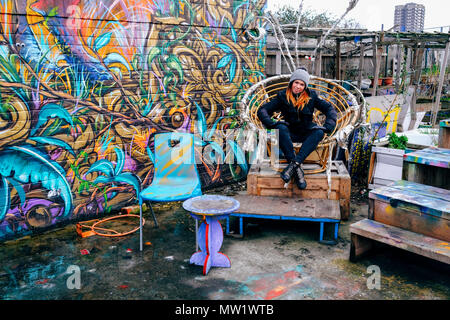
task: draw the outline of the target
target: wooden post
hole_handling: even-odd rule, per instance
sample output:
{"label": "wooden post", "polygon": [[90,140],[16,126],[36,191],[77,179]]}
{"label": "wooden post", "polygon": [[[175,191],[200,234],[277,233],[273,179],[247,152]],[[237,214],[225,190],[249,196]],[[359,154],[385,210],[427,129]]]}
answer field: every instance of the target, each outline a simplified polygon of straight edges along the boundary
{"label": "wooden post", "polygon": [[321,77],[322,55],[320,48],[317,51],[314,63],[314,69],[313,71],[316,76]]}
{"label": "wooden post", "polygon": [[398,93],[400,88],[400,84],[403,66],[403,53],[404,49],[402,45],[397,45],[397,67],[395,79],[395,85],[396,93]]}
{"label": "wooden post", "polygon": [[411,79],[410,83],[414,88],[414,94],[410,106],[410,113],[411,119],[408,130],[413,129],[417,121],[416,105],[417,95],[417,90],[419,83],[423,57],[424,49],[423,44],[419,47],[417,43],[413,50],[413,72],[411,75]]}
{"label": "wooden post", "polygon": [[341,80],[341,45],[340,40],[336,40],[336,62],[335,75],[335,79],[337,80]]}
{"label": "wooden post", "polygon": [[419,48],[418,46],[415,51],[414,62],[414,69],[412,82],[417,85],[419,84],[423,58],[424,52],[424,43],[422,43]]}
{"label": "wooden post", "polygon": [[437,114],[440,108],[440,101],[443,84],[444,80],[445,72],[447,64],[448,54],[449,50],[450,42],[447,42],[446,44],[444,56],[442,61],[440,70],[439,79],[438,89],[437,91],[435,104],[433,106],[432,116],[431,123],[433,127],[436,125],[437,118]]}
{"label": "wooden post", "polygon": [[389,49],[389,45],[386,45],[385,53],[386,53],[384,68],[384,76],[387,77],[388,75],[388,65]]}
{"label": "wooden post", "polygon": [[365,45],[362,41],[360,44],[360,55],[359,66],[358,83],[358,88],[361,89],[362,81],[362,73],[364,66],[364,57]]}
{"label": "wooden post", "polygon": [[381,62],[381,58],[383,49],[381,45],[379,47],[377,44],[377,40],[375,36],[373,39],[373,49],[374,69],[374,84],[372,90],[372,96],[376,96],[377,88],[378,84],[379,74]]}

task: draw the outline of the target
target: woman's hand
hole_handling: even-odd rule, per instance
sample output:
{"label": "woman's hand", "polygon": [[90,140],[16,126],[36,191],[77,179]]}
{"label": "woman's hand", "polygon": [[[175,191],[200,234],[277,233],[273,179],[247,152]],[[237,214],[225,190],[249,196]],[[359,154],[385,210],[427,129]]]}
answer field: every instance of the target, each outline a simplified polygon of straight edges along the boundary
{"label": "woman's hand", "polygon": [[289,123],[285,121],[275,121],[273,125],[273,128],[275,128],[280,125],[282,124],[288,126],[289,126]]}

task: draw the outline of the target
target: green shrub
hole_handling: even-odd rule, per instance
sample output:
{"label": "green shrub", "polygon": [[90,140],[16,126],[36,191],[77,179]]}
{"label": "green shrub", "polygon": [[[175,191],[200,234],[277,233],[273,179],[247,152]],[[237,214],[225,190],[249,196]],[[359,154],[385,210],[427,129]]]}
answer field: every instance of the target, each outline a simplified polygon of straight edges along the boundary
{"label": "green shrub", "polygon": [[391,133],[387,136],[389,136],[388,140],[389,144],[388,143],[388,148],[401,149],[405,151],[408,140],[409,139],[405,136],[398,136],[394,133]]}

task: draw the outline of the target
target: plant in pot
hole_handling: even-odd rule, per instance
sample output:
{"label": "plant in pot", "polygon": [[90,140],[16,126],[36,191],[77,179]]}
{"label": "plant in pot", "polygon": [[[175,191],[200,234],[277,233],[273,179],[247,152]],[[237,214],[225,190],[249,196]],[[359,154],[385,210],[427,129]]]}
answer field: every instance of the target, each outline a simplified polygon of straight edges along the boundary
{"label": "plant in pot", "polygon": [[388,70],[386,77],[383,78],[383,84],[387,86],[390,85],[392,85],[393,81],[392,72],[391,70]]}

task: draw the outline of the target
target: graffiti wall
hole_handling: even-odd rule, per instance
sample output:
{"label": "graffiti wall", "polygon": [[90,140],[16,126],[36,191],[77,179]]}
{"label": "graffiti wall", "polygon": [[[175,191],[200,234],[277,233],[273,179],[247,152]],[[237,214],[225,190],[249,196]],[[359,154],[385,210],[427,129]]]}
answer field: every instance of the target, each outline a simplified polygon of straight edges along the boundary
{"label": "graffiti wall", "polygon": [[[154,171],[149,155],[152,151],[154,136],[160,132],[189,132],[196,136],[195,150],[197,167],[203,188],[227,184],[245,177],[247,168],[245,155],[237,144],[229,148],[211,138],[242,125],[239,121],[238,104],[246,89],[263,78],[265,55],[265,37],[258,35],[258,27],[264,28],[264,20],[260,19],[265,6],[264,0],[0,0],[0,240],[47,228],[64,221],[86,219],[109,213],[122,206],[137,203],[137,193],[152,183]],[[213,161],[202,149],[211,145],[218,156],[242,158],[234,162]]]}

